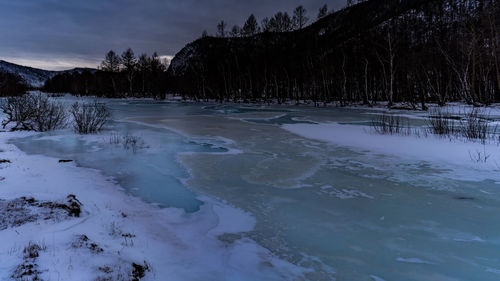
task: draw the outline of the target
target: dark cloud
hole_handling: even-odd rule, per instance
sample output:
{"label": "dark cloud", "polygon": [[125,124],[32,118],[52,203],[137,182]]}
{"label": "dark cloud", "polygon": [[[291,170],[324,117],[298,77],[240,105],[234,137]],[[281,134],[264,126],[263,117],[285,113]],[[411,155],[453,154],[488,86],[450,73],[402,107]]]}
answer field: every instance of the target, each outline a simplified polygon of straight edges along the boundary
{"label": "dark cloud", "polygon": [[253,12],[259,20],[266,16],[270,16],[278,10],[292,12],[293,8],[301,4],[305,6],[311,19],[315,17],[320,6],[326,3],[332,8],[338,9],[346,1],[340,0],[278,0],[274,1],[258,0],[239,1],[235,0],[180,0],[174,1],[157,0],[0,0],[0,59],[12,60],[32,64],[39,67],[54,68],[63,68],[74,65],[95,66],[109,48],[120,52],[129,46],[139,53],[151,53],[155,51],[162,55],[173,55],[187,43],[199,37],[204,29],[214,34],[216,23],[223,18],[229,25],[240,24]]}

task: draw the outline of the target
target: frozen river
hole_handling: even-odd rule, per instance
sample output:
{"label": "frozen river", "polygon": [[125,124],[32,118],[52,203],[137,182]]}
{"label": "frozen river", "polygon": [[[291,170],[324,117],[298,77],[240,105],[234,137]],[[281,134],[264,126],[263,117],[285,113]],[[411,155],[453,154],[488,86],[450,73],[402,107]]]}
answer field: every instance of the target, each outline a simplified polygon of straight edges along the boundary
{"label": "frozen river", "polygon": [[[500,193],[499,176],[491,171],[471,171],[460,166],[443,164],[433,158],[405,157],[352,145],[347,141],[335,143],[335,135],[328,141],[292,133],[326,123],[369,131],[370,120],[376,111],[354,109],[241,106],[107,100],[113,119],[101,134],[90,136],[78,136],[67,130],[14,139],[10,141],[27,153],[75,160],[80,166],[94,168],[114,178],[128,193],[165,208],[180,208],[191,214],[198,211],[205,197],[210,197],[243,210],[256,219],[253,231],[219,237],[222,241],[230,243],[243,237],[250,238],[282,259],[308,269],[305,280],[496,280],[500,279]],[[115,140],[123,136],[138,137],[138,150],[126,149]],[[383,146],[379,139],[365,132],[363,142]],[[418,115],[406,112],[416,127],[424,123]],[[410,152],[416,147],[404,147]]]}

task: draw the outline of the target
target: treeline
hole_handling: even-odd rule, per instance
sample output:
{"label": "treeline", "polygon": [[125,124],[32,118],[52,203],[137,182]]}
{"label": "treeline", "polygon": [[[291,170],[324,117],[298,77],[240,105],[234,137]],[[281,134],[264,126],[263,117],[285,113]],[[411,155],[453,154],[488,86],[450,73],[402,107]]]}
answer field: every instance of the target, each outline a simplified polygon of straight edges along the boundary
{"label": "treeline", "polygon": [[390,107],[397,102],[413,108],[422,107],[428,102],[443,104],[449,101],[463,101],[475,105],[486,105],[500,100],[500,65],[499,54],[500,2],[495,0],[370,0],[342,10],[294,32],[271,31],[244,38],[220,38],[206,37],[187,46],[172,62],[169,71],[172,91],[189,98],[243,101],[261,101],[312,100],[316,104],[335,102],[343,106],[357,101],[369,104],[379,101],[388,101]]}
{"label": "treeline", "polygon": [[17,75],[5,72],[0,72],[0,97],[17,96],[24,94],[28,89],[28,87],[21,77]]}
{"label": "treeline", "polygon": [[[270,18],[266,17],[261,21],[260,26],[255,16],[252,13],[242,26],[235,25],[229,30],[227,30],[227,21],[221,20],[217,25],[216,37],[224,38],[227,37],[250,37],[262,32],[289,32],[299,30],[303,28],[308,24],[310,19],[307,14],[307,10],[301,5],[294,9],[292,17],[286,11],[282,12],[283,11],[278,12]],[[334,10],[329,11],[327,4],[326,4],[320,8],[317,15],[318,20],[323,18],[329,14],[334,12]],[[203,31],[202,37],[207,37],[208,35],[207,31]]]}
{"label": "treeline", "polygon": [[144,54],[136,57],[132,49],[129,48],[119,56],[112,50],[107,53],[98,70],[92,70],[76,71],[69,73],[64,73],[56,76],[46,82],[43,88],[44,91],[55,93],[69,93],[84,96],[90,95],[114,98],[123,97],[147,97],[164,98],[167,91],[166,76],[166,62],[155,53],[151,56]]}

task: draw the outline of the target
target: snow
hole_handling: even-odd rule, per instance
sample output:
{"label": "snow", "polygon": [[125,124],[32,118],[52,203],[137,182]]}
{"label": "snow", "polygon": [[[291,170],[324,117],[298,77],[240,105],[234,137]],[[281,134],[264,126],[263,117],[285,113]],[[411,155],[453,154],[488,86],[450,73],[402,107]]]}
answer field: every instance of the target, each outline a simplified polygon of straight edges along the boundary
{"label": "snow", "polygon": [[[43,249],[36,261],[43,280],[93,280],[99,277],[129,276],[132,270],[132,263],[149,265],[150,270],[145,273],[145,280],[287,280],[296,278],[304,273],[302,269],[278,258],[252,240],[244,237],[245,232],[251,231],[255,225],[255,219],[247,213],[223,203],[203,197],[204,204],[199,212],[189,214],[177,208],[162,209],[125,194],[112,178],[106,177],[96,170],[81,168],[74,163],[59,163],[59,159],[26,154],[6,142],[11,135],[28,133],[3,133],[0,137],[0,158],[12,161],[1,165],[0,176],[5,178],[0,184],[0,197],[9,200],[24,196],[33,197],[37,200],[62,200],[69,194],[74,194],[83,205],[83,215],[78,218],[70,217],[60,220],[40,220],[0,231],[0,240],[9,242],[0,244],[0,280],[9,280],[15,268],[23,262],[23,249],[31,242],[40,245]],[[240,239],[225,241],[219,237],[224,234],[242,235]],[[90,242],[103,249],[102,253],[94,251],[87,246]],[[81,235],[88,237],[89,242],[77,248]]]}
{"label": "snow", "polygon": [[396,259],[396,261],[406,263],[426,264],[434,264],[431,262],[427,261],[417,258],[406,258],[400,257]]}
{"label": "snow", "polygon": [[[281,127],[305,138],[323,141],[337,145],[348,147],[360,151],[368,151],[373,154],[391,155],[400,159],[404,162],[413,163],[417,161],[423,161],[443,168],[451,168],[447,172],[450,177],[459,178],[465,180],[480,181],[486,179],[498,180],[500,167],[500,151],[497,144],[492,143],[484,145],[480,143],[452,140],[432,136],[426,137],[387,135],[380,135],[373,132],[369,127],[356,125],[343,125],[336,123],[321,123],[319,124],[286,124]],[[479,154],[488,156],[487,161],[476,161],[475,156]]]}
{"label": "snow", "polygon": [[61,71],[53,71],[34,68],[15,64],[0,60],[0,72],[5,72],[18,75],[26,82],[29,86],[38,88],[43,86],[48,79],[50,79],[59,74],[66,73],[80,73],[86,70],[89,71],[95,71],[95,69],[77,68]]}
{"label": "snow", "polygon": [[49,71],[22,66],[10,63],[4,61],[0,61],[0,71],[19,75],[29,86],[36,87],[40,87],[44,85],[45,81],[55,76],[58,72],[53,71]]}

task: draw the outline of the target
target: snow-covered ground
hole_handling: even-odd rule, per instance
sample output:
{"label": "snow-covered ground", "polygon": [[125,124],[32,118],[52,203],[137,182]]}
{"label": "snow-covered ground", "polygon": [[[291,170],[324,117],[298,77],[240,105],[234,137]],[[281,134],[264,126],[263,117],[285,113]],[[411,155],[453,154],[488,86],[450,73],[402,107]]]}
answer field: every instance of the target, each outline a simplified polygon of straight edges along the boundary
{"label": "snow-covered ground", "polygon": [[[0,165],[0,198],[6,202],[22,197],[33,198],[38,201],[65,203],[68,195],[73,194],[82,204],[81,217],[61,216],[49,219],[41,217],[35,220],[28,215],[18,217],[16,224],[0,231],[0,280],[11,280],[15,272],[29,272],[26,265],[37,264],[32,270],[38,272],[40,280],[131,280],[132,276],[140,276],[137,266],[145,270],[143,280],[279,280],[292,279],[303,274],[302,269],[280,260],[250,239],[230,239],[235,235],[252,230],[256,220],[245,212],[207,198],[203,198],[205,203],[199,212],[188,214],[182,210],[173,208],[161,209],[125,194],[113,180],[102,175],[99,171],[77,167],[73,162],[60,164],[59,159],[26,154],[7,142],[9,137],[19,133],[2,132],[0,136],[0,158],[11,161]],[[30,245],[39,245],[39,257],[28,257],[25,249]],[[14,212],[0,213],[0,221],[6,221]],[[31,212],[34,207],[28,205],[16,207]],[[24,276],[28,280],[36,274]]]}
{"label": "snow-covered ground", "polygon": [[402,162],[411,162],[422,161],[430,163],[436,167],[449,169],[448,173],[450,177],[459,178],[463,180],[481,181],[487,179],[495,179],[500,180],[500,148],[497,142],[492,142],[484,144],[463,140],[430,135],[425,137],[412,135],[407,136],[397,135],[385,135],[377,134],[373,129],[363,126],[333,123],[322,123],[318,124],[286,124],[281,127],[300,136],[311,139],[318,140],[375,154],[393,155],[400,158]]}

